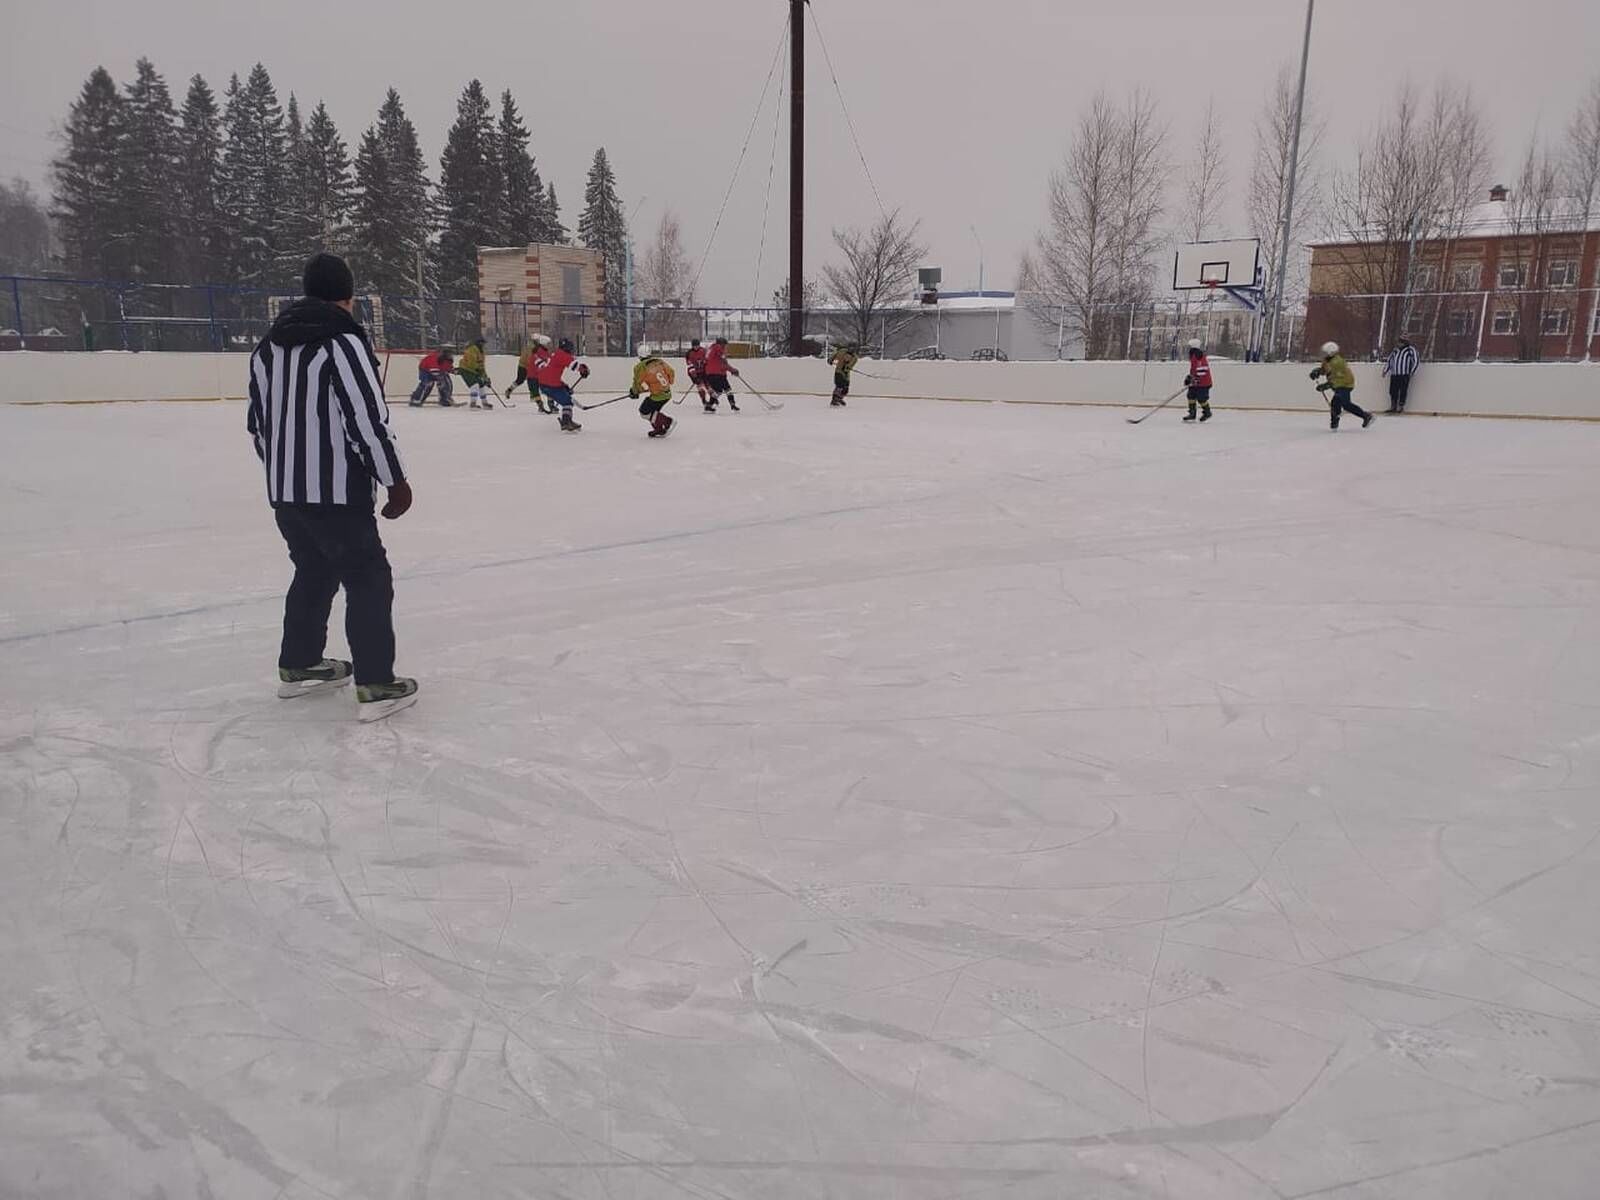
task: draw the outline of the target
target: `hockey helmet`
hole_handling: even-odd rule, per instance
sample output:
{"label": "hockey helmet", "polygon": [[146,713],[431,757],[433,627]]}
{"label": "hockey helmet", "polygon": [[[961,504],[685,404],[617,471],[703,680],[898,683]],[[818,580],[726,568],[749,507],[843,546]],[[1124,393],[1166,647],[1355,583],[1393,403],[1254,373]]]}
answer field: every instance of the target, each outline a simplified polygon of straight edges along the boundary
{"label": "hockey helmet", "polygon": [[1336,342],[1330,341],[1321,346],[1322,355],[1326,360],[1340,353],[1340,347]]}
{"label": "hockey helmet", "polygon": [[574,351],[574,344],[571,338],[562,337],[557,345],[559,349],[570,353]]}
{"label": "hockey helmet", "polygon": [[1188,349],[1192,352],[1203,352],[1204,347],[1202,341],[1197,339],[1190,339],[1187,344]]}
{"label": "hockey helmet", "polygon": [[649,359],[652,355],[652,348],[646,343],[642,342],[638,344],[636,352],[639,359]]}

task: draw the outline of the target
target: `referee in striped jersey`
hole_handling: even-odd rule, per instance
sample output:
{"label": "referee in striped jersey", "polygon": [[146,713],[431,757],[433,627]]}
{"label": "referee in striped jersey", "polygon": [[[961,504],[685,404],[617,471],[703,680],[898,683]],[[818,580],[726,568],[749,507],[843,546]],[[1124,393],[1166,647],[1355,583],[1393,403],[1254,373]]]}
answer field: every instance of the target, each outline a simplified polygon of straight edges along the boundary
{"label": "referee in striped jersey", "polygon": [[1420,357],[1414,345],[1405,337],[1401,337],[1387,359],[1383,373],[1389,379],[1390,406],[1388,413],[1404,413],[1411,382],[1420,365]]}
{"label": "referee in striped jersey", "polygon": [[[394,676],[395,641],[392,621],[393,575],[375,522],[376,485],[388,489],[382,516],[395,520],[411,508],[412,494],[388,421],[388,410],[367,334],[353,316],[354,280],[342,258],[319,253],[305,266],[304,297],[286,308],[250,357],[248,430],[265,469],[268,499],[294,565],[294,578],[287,592],[279,666],[279,696],[292,698],[356,682],[359,718],[375,720],[415,702],[416,682]],[[346,592],[346,636],[354,664],[324,657],[331,603],[341,585]]]}

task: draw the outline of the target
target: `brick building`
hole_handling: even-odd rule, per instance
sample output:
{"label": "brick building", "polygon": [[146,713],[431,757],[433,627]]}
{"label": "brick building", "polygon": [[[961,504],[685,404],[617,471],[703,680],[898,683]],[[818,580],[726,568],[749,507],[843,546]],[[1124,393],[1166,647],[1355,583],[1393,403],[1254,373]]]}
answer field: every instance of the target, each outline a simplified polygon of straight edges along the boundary
{"label": "brick building", "polygon": [[1338,341],[1352,356],[1386,352],[1403,332],[1432,360],[1556,360],[1589,358],[1600,352],[1600,212],[1585,223],[1571,204],[1520,205],[1504,186],[1494,188],[1488,201],[1470,210],[1453,236],[1424,238],[1415,243],[1347,238],[1313,243],[1304,348],[1309,352],[1327,340]]}
{"label": "brick building", "polygon": [[534,333],[542,332],[556,339],[570,336],[581,352],[603,353],[606,342],[606,322],[601,307],[604,302],[604,264],[601,252],[577,246],[532,244],[525,247],[483,248],[478,253],[479,298],[483,332],[495,351],[517,352]]}

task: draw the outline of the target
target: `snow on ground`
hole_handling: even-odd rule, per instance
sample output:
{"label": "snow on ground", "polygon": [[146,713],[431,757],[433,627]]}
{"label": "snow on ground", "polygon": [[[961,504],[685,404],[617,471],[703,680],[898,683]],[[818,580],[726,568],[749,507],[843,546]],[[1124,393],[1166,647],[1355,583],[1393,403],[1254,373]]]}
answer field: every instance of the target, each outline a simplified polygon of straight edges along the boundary
{"label": "snow on ground", "polygon": [[384,527],[397,572],[400,667],[423,679],[422,703],[384,725],[358,726],[350,693],[282,703],[271,690],[285,561],[235,405],[127,405],[0,410],[0,1195],[38,1197],[978,1198],[1591,1197],[1600,1174],[1600,522],[1596,426],[1408,419],[1330,435],[1316,417],[1228,414],[1195,429],[1170,412],[1132,429],[1119,411],[861,401],[842,414],[796,398],[782,414],[698,415],[660,445],[622,404],[565,437],[530,412],[397,411],[418,494],[414,514]]}

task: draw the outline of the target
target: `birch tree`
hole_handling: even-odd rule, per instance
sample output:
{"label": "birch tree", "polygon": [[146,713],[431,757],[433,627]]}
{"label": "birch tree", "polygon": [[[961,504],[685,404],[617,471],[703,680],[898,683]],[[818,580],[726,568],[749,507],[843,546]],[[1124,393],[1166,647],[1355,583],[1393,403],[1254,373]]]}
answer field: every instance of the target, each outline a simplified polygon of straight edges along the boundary
{"label": "birch tree", "polygon": [[[1571,199],[1574,225],[1581,235],[1594,225],[1596,216],[1600,214],[1600,74],[1592,80],[1568,127],[1562,163],[1563,189]],[[1600,305],[1600,291],[1591,293],[1587,311],[1579,310],[1583,332],[1586,358],[1597,309]],[[1579,322],[1575,321],[1567,340],[1565,355],[1570,358],[1573,353],[1573,335]],[[1592,283],[1600,290],[1600,275]]]}
{"label": "birch tree", "polygon": [[1148,301],[1152,289],[1154,253],[1161,239],[1159,230],[1169,169],[1166,154],[1167,132],[1152,97],[1136,90],[1121,108],[1101,91],[1078,120],[1064,160],[1050,176],[1047,223],[1023,263],[1021,288],[1030,295],[1034,318],[1047,327],[1070,326],[1086,357],[1099,358],[1115,352],[1118,342],[1116,320],[1126,306]]}

